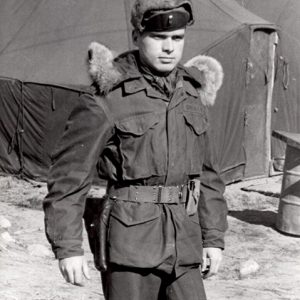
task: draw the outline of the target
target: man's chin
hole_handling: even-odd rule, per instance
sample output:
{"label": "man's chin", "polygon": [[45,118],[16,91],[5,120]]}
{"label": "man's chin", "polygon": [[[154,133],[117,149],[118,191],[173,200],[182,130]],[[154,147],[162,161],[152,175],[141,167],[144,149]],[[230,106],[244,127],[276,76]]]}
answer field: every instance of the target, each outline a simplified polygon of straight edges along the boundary
{"label": "man's chin", "polygon": [[168,73],[172,71],[175,67],[175,65],[171,64],[164,64],[160,65],[155,68],[156,72],[161,73]]}

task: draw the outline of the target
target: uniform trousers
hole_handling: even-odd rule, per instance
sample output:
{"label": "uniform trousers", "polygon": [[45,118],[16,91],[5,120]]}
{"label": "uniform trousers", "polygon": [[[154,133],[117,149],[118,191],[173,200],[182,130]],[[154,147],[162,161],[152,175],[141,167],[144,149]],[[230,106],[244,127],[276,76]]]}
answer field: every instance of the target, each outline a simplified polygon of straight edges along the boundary
{"label": "uniform trousers", "polygon": [[110,266],[108,271],[102,274],[102,282],[104,294],[106,300],[206,300],[206,297],[203,282],[199,268],[191,268],[177,278],[174,273],[170,274],[161,271],[153,270],[129,268],[117,266]]}

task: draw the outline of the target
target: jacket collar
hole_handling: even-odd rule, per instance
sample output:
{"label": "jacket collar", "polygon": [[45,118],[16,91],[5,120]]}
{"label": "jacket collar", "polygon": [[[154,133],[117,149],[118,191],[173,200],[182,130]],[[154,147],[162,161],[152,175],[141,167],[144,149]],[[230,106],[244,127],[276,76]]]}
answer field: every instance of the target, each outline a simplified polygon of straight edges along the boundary
{"label": "jacket collar", "polygon": [[[114,58],[113,52],[103,45],[93,41],[89,48],[89,73],[99,94],[104,96],[121,84],[123,84],[127,93],[136,93],[146,88],[147,96],[157,97],[161,98],[161,94],[158,95],[154,89],[150,89],[139,70],[136,59],[137,51],[128,51]],[[193,58],[182,66],[178,67],[182,76],[183,90],[187,93],[195,97],[199,97],[205,106],[213,105],[216,97],[217,90],[221,87],[223,78],[223,72],[222,67],[218,61],[211,57],[200,55]]]}
{"label": "jacket collar", "polygon": [[[136,57],[138,54],[137,50],[132,52],[128,52],[119,57],[115,60],[116,66],[117,64],[121,71],[122,69],[123,77],[120,81],[124,86],[124,90],[126,94],[132,94],[137,93],[143,90],[147,91],[146,92],[147,96],[155,98],[163,98],[163,100],[169,100],[163,95],[157,91],[153,88],[149,84],[144,78],[142,74],[141,74],[137,65],[137,59]],[[178,81],[180,86],[191,96],[198,97],[199,95],[194,85],[198,86],[199,84],[182,66],[178,66],[178,76],[182,79]]]}

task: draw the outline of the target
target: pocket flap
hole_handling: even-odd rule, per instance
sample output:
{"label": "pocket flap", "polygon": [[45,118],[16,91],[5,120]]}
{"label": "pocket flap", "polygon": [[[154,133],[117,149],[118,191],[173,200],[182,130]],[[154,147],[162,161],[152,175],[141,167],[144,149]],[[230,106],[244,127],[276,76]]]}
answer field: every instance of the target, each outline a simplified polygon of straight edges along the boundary
{"label": "pocket flap", "polygon": [[111,215],[112,216],[117,219],[125,225],[130,226],[136,225],[148,222],[152,220],[157,219],[160,215],[160,209],[157,205],[150,203],[142,203],[124,202],[126,201],[119,202],[117,201],[114,206]]}
{"label": "pocket flap", "polygon": [[199,135],[204,132],[208,129],[208,123],[204,115],[202,114],[196,113],[186,112],[184,113],[184,117],[185,119],[187,124],[193,128],[194,132],[198,135]]}
{"label": "pocket flap", "polygon": [[139,116],[132,117],[121,121],[116,124],[117,129],[122,132],[125,133],[136,135],[143,135],[147,130],[151,128],[159,122],[159,116],[156,114],[150,113],[152,114],[146,114]]}

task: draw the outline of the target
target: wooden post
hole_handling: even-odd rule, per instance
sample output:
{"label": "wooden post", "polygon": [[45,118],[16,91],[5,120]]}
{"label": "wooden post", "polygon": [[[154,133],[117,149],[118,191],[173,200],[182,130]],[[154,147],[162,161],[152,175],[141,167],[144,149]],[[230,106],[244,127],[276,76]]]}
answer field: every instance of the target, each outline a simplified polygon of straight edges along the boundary
{"label": "wooden post", "polygon": [[271,135],[272,129],[271,131],[272,123],[271,125],[272,117],[272,105],[273,93],[275,77],[275,67],[276,49],[278,42],[278,35],[276,31],[270,34],[269,50],[268,73],[267,78],[268,76],[267,82],[268,80],[267,86],[268,84],[267,90],[266,113],[266,131],[265,133],[266,141],[265,156],[267,161],[268,167],[268,175],[272,175],[273,168],[272,164],[271,153]]}

